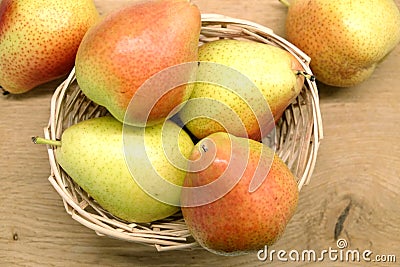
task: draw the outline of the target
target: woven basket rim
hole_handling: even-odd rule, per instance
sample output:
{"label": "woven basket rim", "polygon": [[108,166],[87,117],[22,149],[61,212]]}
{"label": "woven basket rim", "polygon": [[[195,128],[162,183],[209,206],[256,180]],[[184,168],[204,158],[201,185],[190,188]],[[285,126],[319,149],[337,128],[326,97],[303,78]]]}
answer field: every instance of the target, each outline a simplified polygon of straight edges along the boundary
{"label": "woven basket rim", "polygon": [[[94,231],[99,235],[106,236],[132,242],[153,246],[159,251],[177,250],[199,248],[198,243],[190,239],[190,234],[186,228],[183,219],[165,223],[156,222],[150,227],[134,223],[126,223],[114,218],[110,218],[100,209],[96,209],[97,214],[88,213],[85,208],[90,204],[90,200],[81,195],[82,200],[77,204],[76,197],[72,195],[64,181],[60,167],[56,161],[53,146],[47,148],[51,170],[48,180],[62,198],[66,212],[75,220]],[[309,66],[310,58],[298,48],[266,27],[248,20],[238,19],[219,14],[202,14],[202,32],[213,31],[229,34],[229,29],[224,27],[214,28],[214,26],[222,25],[238,27],[242,32],[258,41],[266,43],[273,43],[287,50],[299,61],[306,72],[312,75],[312,71]],[[300,191],[304,185],[308,184],[314,169],[320,143],[323,138],[322,120],[319,105],[319,97],[316,82],[305,78],[305,87],[310,96],[310,105],[312,112],[312,120],[310,121],[309,142],[307,149],[304,172],[298,181],[298,190]],[[49,124],[44,128],[44,135],[45,139],[57,140],[60,130],[59,115],[67,89],[75,80],[75,69],[73,69],[68,77],[56,89],[51,99]]]}

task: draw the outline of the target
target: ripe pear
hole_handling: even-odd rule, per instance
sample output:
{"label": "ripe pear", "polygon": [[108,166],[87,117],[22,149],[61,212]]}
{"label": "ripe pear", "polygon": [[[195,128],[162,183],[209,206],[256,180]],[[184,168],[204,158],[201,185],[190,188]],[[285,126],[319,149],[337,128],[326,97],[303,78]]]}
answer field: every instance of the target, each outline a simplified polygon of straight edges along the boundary
{"label": "ripe pear", "polygon": [[191,163],[184,181],[181,197],[182,213],[189,230],[193,237],[202,247],[216,254],[229,255],[237,255],[257,251],[267,245],[271,245],[279,239],[296,210],[298,201],[298,190],[295,178],[287,166],[271,149],[259,142],[249,139],[237,137],[220,131],[202,139],[195,147],[189,159],[195,163]]}
{"label": "ripe pear", "polygon": [[[189,69],[185,72],[174,75],[165,75],[157,81],[153,81],[154,85],[144,90],[138,91],[145,82],[158,73],[173,66],[188,62],[197,61],[199,36],[201,27],[201,21],[200,12],[196,5],[187,0],[147,0],[131,4],[109,14],[86,34],[79,48],[76,59],[76,77],[81,90],[93,101],[107,108],[114,117],[125,123],[136,126],[154,125],[170,117],[177,112],[176,108],[189,97],[193,87],[178,84],[161,92],[159,88],[166,84],[170,84],[177,80],[186,83],[185,78],[190,79],[196,69]],[[129,114],[129,120],[124,120],[126,112],[131,101],[135,97],[139,98],[138,105],[129,109],[139,114]],[[148,109],[149,102],[151,107],[155,105],[153,109]],[[143,115],[143,110],[148,113]]]}
{"label": "ripe pear", "polygon": [[98,20],[99,15],[94,4],[93,0],[54,0],[50,1],[40,0],[3,0],[0,5],[0,86],[9,93],[18,94],[27,92],[39,85],[64,76],[72,70],[79,45],[85,33]]}
{"label": "ripe pear", "polygon": [[317,80],[328,85],[339,87],[350,87],[361,83],[370,77],[379,63],[389,54],[400,41],[400,11],[393,0],[372,0],[360,1],[338,0],[295,0],[289,4],[286,22],[286,31],[287,39],[307,54],[312,58],[310,65]]}
{"label": "ripe pear", "polygon": [[[206,43],[199,48],[199,58],[200,64],[197,79],[190,99],[180,111],[179,116],[193,135],[200,139],[218,131],[227,131],[237,136],[246,137],[259,141],[266,134],[261,134],[261,129],[271,126],[267,120],[272,120],[272,125],[280,118],[287,107],[300,92],[304,83],[304,76],[296,74],[303,69],[295,57],[285,50],[271,45],[255,42],[225,39]],[[246,79],[250,81],[256,90],[250,88]],[[209,98],[215,102],[205,101]],[[216,66],[209,64],[213,62]],[[265,103],[263,107],[261,100]],[[244,125],[245,131],[242,130]]]}
{"label": "ripe pear", "polygon": [[[83,121],[69,127],[63,132],[60,143],[55,152],[57,161],[69,176],[106,210],[115,216],[130,222],[150,222],[170,216],[179,210],[179,205],[173,205],[162,201],[159,199],[175,199],[179,204],[180,191],[167,191],[168,187],[164,186],[165,181],[181,187],[186,173],[176,166],[184,166],[175,160],[185,161],[189,156],[194,145],[188,135],[181,128],[171,121],[146,128],[141,128],[130,126],[126,126],[111,116],[106,116]],[[147,183],[152,185],[160,196],[155,196],[140,183],[139,177],[145,178]],[[145,147],[146,154],[140,153],[141,146]],[[46,140],[36,140],[37,143],[46,143]],[[131,166],[136,164],[136,168]]]}

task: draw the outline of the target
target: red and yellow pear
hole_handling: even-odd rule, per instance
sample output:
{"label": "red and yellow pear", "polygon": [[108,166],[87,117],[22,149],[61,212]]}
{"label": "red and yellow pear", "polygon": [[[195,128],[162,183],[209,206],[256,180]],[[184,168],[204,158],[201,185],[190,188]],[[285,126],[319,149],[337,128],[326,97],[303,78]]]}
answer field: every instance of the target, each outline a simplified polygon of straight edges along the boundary
{"label": "red and yellow pear", "polygon": [[184,182],[181,197],[182,213],[191,234],[200,245],[212,252],[225,255],[234,255],[257,251],[276,242],[283,233],[287,224],[295,212],[298,201],[298,187],[294,176],[283,161],[269,148],[262,143],[249,139],[237,137],[223,132],[219,132],[206,137],[196,144],[189,159],[191,160]]}
{"label": "red and yellow pear", "polygon": [[328,85],[339,87],[349,87],[357,85],[368,79],[379,65],[400,41],[400,12],[394,0],[369,0],[361,1],[339,0],[295,0],[293,1],[281,1],[289,5],[286,21],[286,33],[287,39],[311,57],[310,66],[314,73],[317,80]]}
{"label": "red and yellow pear", "polygon": [[2,0],[0,6],[0,86],[9,93],[18,94],[28,92],[37,86],[67,75],[73,68],[77,51],[80,43],[87,30],[98,21],[99,15],[94,4],[93,0],[54,0],[50,1],[40,0],[26,0],[22,1],[12,0]]}
{"label": "red and yellow pear", "polygon": [[[160,92],[154,89],[170,82],[174,79],[183,79],[172,75],[166,75],[154,82],[153,91],[145,90],[138,91],[144,83],[158,73],[180,64],[197,61],[198,53],[198,46],[201,23],[200,11],[194,4],[187,0],[150,0],[146,1],[135,2],[109,14],[86,34],[79,48],[76,59],[76,77],[81,90],[93,101],[107,108],[114,117],[125,123],[136,126],[154,125],[168,118],[174,110],[190,96],[192,87],[183,85],[168,91]],[[129,114],[129,121],[125,120],[125,116],[131,101],[135,96],[138,100],[139,106],[129,109],[139,114]],[[150,101],[154,108],[148,109],[143,106]],[[182,76],[193,74],[191,69]]]}

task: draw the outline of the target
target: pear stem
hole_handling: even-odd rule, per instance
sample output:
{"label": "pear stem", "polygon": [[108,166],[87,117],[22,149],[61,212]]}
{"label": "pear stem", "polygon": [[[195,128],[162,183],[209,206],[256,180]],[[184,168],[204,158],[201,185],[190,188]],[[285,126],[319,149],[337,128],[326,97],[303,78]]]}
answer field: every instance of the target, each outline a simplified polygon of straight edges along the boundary
{"label": "pear stem", "polygon": [[280,2],[288,8],[290,7],[290,5],[289,1],[285,0],[279,0],[279,2]]}
{"label": "pear stem", "polygon": [[307,79],[308,79],[313,82],[315,81],[315,76],[307,73],[308,72],[298,70],[297,72],[296,70],[296,75],[301,75],[305,77]]}
{"label": "pear stem", "polygon": [[61,146],[61,141],[56,140],[52,140],[39,137],[35,136],[37,137],[32,137],[32,142],[35,144],[43,144],[55,146]]}

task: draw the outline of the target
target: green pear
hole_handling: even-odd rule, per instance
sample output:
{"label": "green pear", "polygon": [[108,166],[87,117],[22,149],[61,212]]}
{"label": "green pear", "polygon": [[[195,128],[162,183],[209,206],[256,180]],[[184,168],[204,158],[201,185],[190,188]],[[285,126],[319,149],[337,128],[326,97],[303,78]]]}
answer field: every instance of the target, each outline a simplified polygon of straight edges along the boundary
{"label": "green pear", "polygon": [[[200,139],[218,131],[227,131],[237,136],[246,137],[256,140],[262,140],[261,127],[269,119],[275,121],[279,119],[287,107],[300,92],[304,83],[304,77],[297,73],[304,70],[292,54],[281,48],[266,44],[239,40],[230,40],[226,39],[206,43],[199,48],[199,58],[200,64],[197,79],[190,99],[180,111],[179,116],[193,135]],[[247,90],[246,79],[255,86],[257,90]],[[228,68],[213,67],[210,63],[219,64]],[[260,104],[261,100],[265,103],[264,107]],[[260,100],[255,103],[254,99]],[[229,70],[233,68],[236,72]],[[251,99],[255,104],[251,104]]]}
{"label": "green pear", "polygon": [[283,161],[269,148],[261,143],[250,139],[236,137],[228,133],[220,132],[209,135],[197,143],[189,159],[193,162],[189,166],[181,196],[182,213],[189,230],[193,237],[201,246],[214,253],[225,255],[237,255],[257,251],[276,242],[283,233],[286,227],[296,210],[298,201],[298,187],[294,176]]}
{"label": "green pear", "polygon": [[14,0],[2,0],[0,6],[0,86],[10,93],[17,94],[29,91],[37,86],[66,75],[72,70],[79,45],[85,33],[98,20],[99,15],[94,4],[93,0],[26,0],[22,1]]}
{"label": "green pear", "polygon": [[400,42],[400,11],[393,0],[370,0],[360,1],[338,0],[295,0],[288,3],[288,12],[286,20],[286,35],[288,40],[302,50],[312,58],[310,65],[317,80],[328,85],[339,87],[350,87],[361,83],[370,77],[378,65],[394,48]]}
{"label": "green pear", "polygon": [[[181,85],[188,82],[195,73],[195,69],[188,68],[186,72],[162,75],[144,90],[139,90],[145,82],[158,73],[176,65],[197,61],[198,45],[201,26],[201,18],[199,9],[194,4],[187,0],[148,0],[133,3],[109,14],[86,34],[79,48],[76,59],[76,75],[77,81],[83,92],[93,101],[107,108],[114,117],[125,123],[136,126],[154,125],[170,117],[176,112],[179,105],[188,99],[192,90],[192,86]],[[132,99],[137,99],[138,104],[128,110],[134,112],[129,115],[129,120],[125,120],[125,116]],[[161,88],[166,84],[171,85],[173,88]]]}
{"label": "green pear", "polygon": [[[71,126],[63,132],[60,143],[55,152],[56,160],[69,176],[106,210],[115,216],[127,221],[140,223],[153,221],[167,217],[179,211],[180,190],[168,191],[164,184],[172,183],[180,188],[186,173],[183,168],[185,161],[189,156],[194,145],[188,135],[176,124],[169,120],[162,124],[141,128],[124,125],[112,116],[107,116],[86,120]],[[145,179],[144,183],[154,187],[155,194],[142,184],[139,179]],[[36,139],[36,143],[51,143],[45,140]],[[172,205],[174,201],[179,205]],[[141,152],[142,147],[146,153]],[[162,199],[168,199],[168,203]]]}

